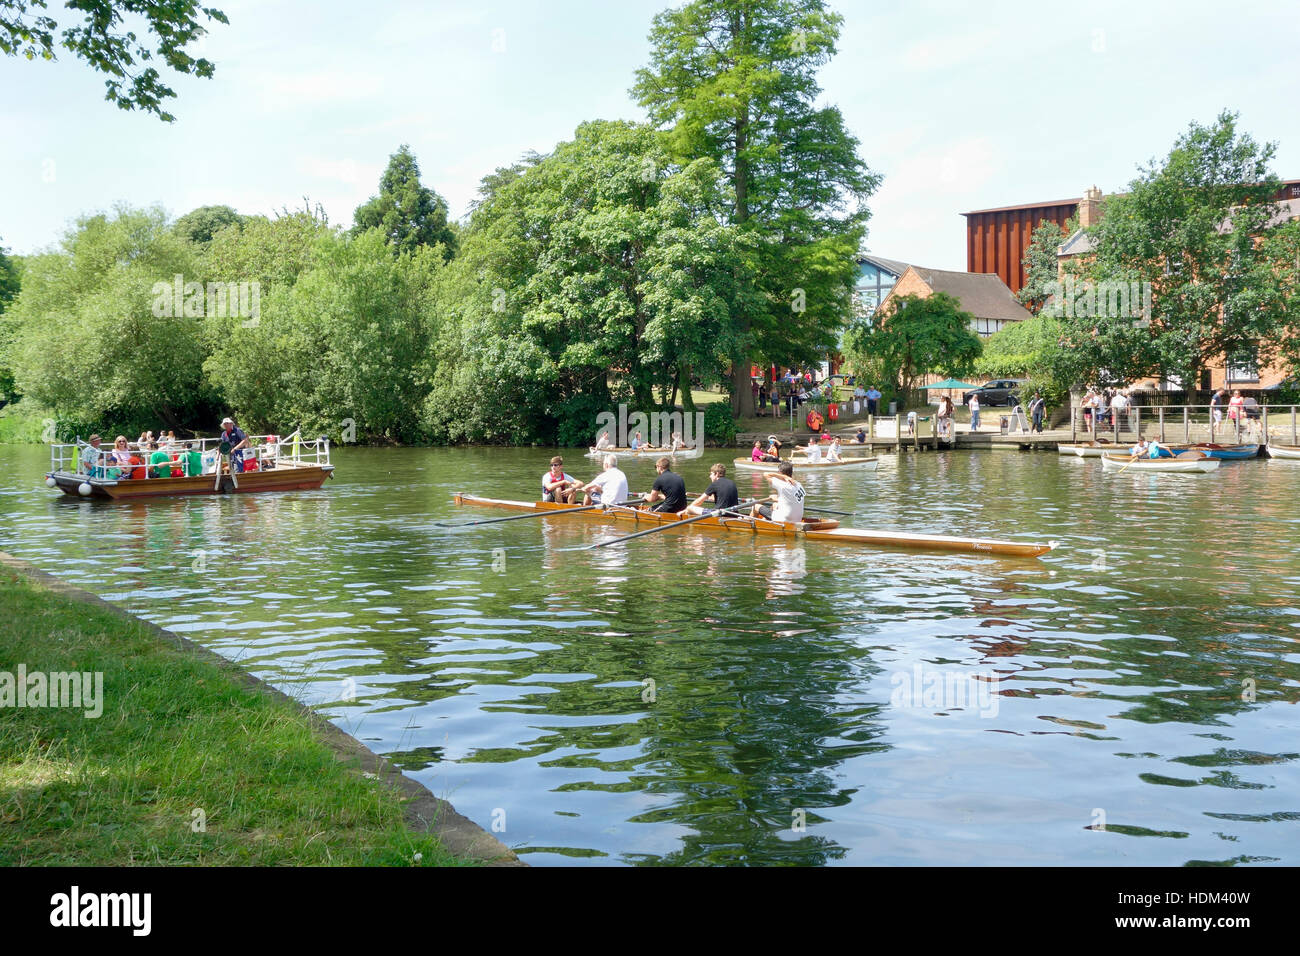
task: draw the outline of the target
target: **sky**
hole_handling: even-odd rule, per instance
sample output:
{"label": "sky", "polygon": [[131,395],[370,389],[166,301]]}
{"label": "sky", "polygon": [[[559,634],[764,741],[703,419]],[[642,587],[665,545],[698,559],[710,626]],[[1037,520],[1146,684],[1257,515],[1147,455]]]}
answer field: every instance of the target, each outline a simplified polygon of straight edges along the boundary
{"label": "sky", "polygon": [[[452,2],[448,0],[204,0],[226,11],[231,25],[214,24],[199,53],[217,64],[214,78],[165,77],[179,96],[167,106],[176,123],[121,110],[103,99],[103,78],[67,53],[53,63],[0,58],[0,245],[23,255],[54,246],[77,217],[126,205],[162,205],[174,217],[207,203],[263,215],[320,203],[333,223],[351,225],[353,209],[374,194],[388,156],[405,142],[415,152],[424,181],[447,199],[453,217],[465,216],[481,177],[533,150],[546,153],[588,119],[644,119],[628,92],[636,69],[648,61],[648,27],[666,0],[569,0]],[[840,0],[830,5],[845,17],[836,58],[821,72],[822,103],[839,106],[867,164],[884,179],[870,201],[869,252],[933,268],[965,269],[965,210],[1079,197],[1088,186],[1119,192],[1151,160],[1164,156],[1192,120],[1207,125],[1225,108],[1240,112],[1240,128],[1278,147],[1272,170],[1284,179],[1300,178],[1300,73],[1292,59],[1300,26],[1300,4],[1167,2],[881,2]]]}

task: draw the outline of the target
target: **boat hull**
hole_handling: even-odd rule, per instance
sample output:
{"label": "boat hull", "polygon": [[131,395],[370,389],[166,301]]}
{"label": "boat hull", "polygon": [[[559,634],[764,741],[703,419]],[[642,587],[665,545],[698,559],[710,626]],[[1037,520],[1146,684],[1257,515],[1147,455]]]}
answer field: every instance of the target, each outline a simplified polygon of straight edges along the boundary
{"label": "boat hull", "polygon": [[[752,537],[759,535],[790,539],[813,540],[912,550],[990,554],[1012,557],[1038,557],[1055,548],[1055,542],[1045,544],[915,533],[876,531],[841,527],[833,520],[812,520],[798,524],[771,522],[758,518],[725,518],[709,517],[684,525],[682,529],[708,530]],[[680,519],[678,515],[651,512],[632,508],[612,508],[607,510],[571,512],[561,517],[649,526],[671,523]],[[457,505],[485,506],[524,512],[562,511],[573,507],[564,504],[493,499],[458,493],[452,498]]]}
{"label": "boat hull", "polygon": [[1108,452],[1115,452],[1119,446],[1112,443],[1088,442],[1079,442],[1077,443],[1062,443],[1058,445],[1058,453],[1062,455],[1073,455],[1077,457],[1100,457]]}
{"label": "boat hull", "polygon": [[1284,460],[1300,460],[1300,446],[1291,446],[1268,444],[1267,449],[1269,457]]}
{"label": "boat hull", "polygon": [[1208,458],[1189,459],[1163,458],[1151,459],[1147,458],[1133,459],[1127,455],[1114,455],[1108,454],[1102,456],[1103,470],[1107,472],[1118,472],[1125,469],[1131,472],[1168,473],[1208,473],[1217,469],[1221,464],[1220,459]]}
{"label": "boat hull", "polygon": [[[878,465],[878,457],[845,459],[839,462],[822,462],[809,464],[805,459],[794,458],[790,461],[801,475],[812,472],[848,470],[874,470]],[[755,462],[749,459],[738,458],[733,460],[733,466],[738,470],[774,473],[778,470],[779,462]]]}
{"label": "boat hull", "polygon": [[[228,493],[247,493],[318,489],[333,472],[333,465],[281,465],[275,469],[237,474],[238,488],[229,474],[224,475],[218,489],[215,474],[191,477],[112,480],[58,472],[47,475],[55,480],[55,486],[66,495],[79,498],[84,497],[113,500],[123,500],[188,495],[208,495]],[[83,496],[79,490],[83,482],[90,485],[90,494]]]}
{"label": "boat hull", "polygon": [[1260,446],[1256,444],[1245,444],[1228,446],[1201,444],[1177,444],[1161,447],[1161,457],[1173,457],[1185,451],[1193,451],[1202,453],[1211,458],[1222,460],[1246,460],[1258,457]]}
{"label": "boat hull", "polygon": [[664,456],[678,460],[699,459],[703,454],[703,448],[694,448],[680,449],[674,452],[670,452],[664,449],[638,450],[623,448],[597,449],[592,447],[584,457],[598,460],[607,454],[612,454],[620,458],[642,458],[653,460]]}

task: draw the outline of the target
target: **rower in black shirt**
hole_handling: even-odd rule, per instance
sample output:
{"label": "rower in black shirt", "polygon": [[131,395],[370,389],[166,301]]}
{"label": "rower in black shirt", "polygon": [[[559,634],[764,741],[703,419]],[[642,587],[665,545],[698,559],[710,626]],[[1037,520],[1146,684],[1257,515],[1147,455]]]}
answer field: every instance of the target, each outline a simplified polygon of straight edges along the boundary
{"label": "rower in black shirt", "polygon": [[[710,469],[711,483],[703,494],[686,508],[688,514],[700,515],[706,512],[738,507],[739,503],[738,489],[734,481],[726,477],[726,469],[723,463],[715,463]],[[708,509],[704,508],[705,500],[712,500],[714,506]]]}
{"label": "rower in black shirt", "polygon": [[677,513],[683,511],[687,505],[685,483],[683,478],[669,470],[670,460],[666,457],[661,457],[655,462],[658,475],[646,500],[652,511]]}

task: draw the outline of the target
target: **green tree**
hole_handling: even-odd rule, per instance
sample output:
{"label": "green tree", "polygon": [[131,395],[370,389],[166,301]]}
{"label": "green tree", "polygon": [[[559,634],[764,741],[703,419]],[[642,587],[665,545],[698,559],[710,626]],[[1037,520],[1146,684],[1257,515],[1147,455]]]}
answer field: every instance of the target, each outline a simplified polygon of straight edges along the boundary
{"label": "green tree", "polygon": [[403,145],[392,155],[380,182],[379,193],[354,211],[354,235],[369,229],[379,229],[397,252],[413,252],[417,246],[442,244],[444,261],[452,258],[458,249],[455,229],[448,222],[447,204],[437,193],[421,184],[419,167],[408,145]]}
{"label": "green tree", "polygon": [[741,416],[754,414],[749,372],[752,358],[788,364],[809,361],[834,344],[851,311],[851,293],[856,274],[854,259],[868,214],[864,203],[880,181],[864,165],[836,107],[818,107],[817,71],[833,56],[842,18],[819,0],[776,0],[760,7],[749,0],[695,0],[656,15],[649,38],[652,46],[650,65],[639,71],[632,91],[655,125],[666,129],[670,155],[682,166],[702,157],[713,160],[725,176],[729,220],[745,232],[748,266],[738,277],[753,288],[742,296],[750,307],[737,311],[729,339],[733,412]]}
{"label": "green tree", "polygon": [[1077,230],[1077,217],[1073,217],[1063,231],[1061,227],[1049,220],[1043,220],[1033,231],[1023,259],[1026,275],[1025,283],[1016,295],[1017,300],[1028,310],[1036,314],[1041,311],[1059,287],[1059,274],[1057,250],[1065,239]]}
{"label": "green tree", "polygon": [[[1089,231],[1096,249],[1079,273],[1088,284],[1066,311],[1063,327],[1075,381],[1127,381],[1149,376],[1178,379],[1195,389],[1202,370],[1229,357],[1254,353],[1262,364],[1275,359],[1281,347],[1283,331],[1296,325],[1300,304],[1294,293],[1298,263],[1268,238],[1280,208],[1272,200],[1279,183],[1268,167],[1276,148],[1237,131],[1237,114],[1224,111],[1210,127],[1192,123],[1163,161],[1145,168],[1126,193],[1108,198],[1100,223]],[[1119,297],[1103,295],[1108,288],[1149,290],[1150,316],[1138,314],[1131,304],[1125,310]]]}
{"label": "green tree", "polygon": [[1025,401],[1034,390],[1040,391],[1049,405],[1057,406],[1068,398],[1071,381],[1068,376],[1068,364],[1060,344],[1061,322],[1048,312],[1041,312],[1027,320],[1009,323],[982,342],[982,354],[975,363],[975,372],[989,378],[1022,378],[1028,380],[1028,386],[1021,389],[1021,398]]}
{"label": "green tree", "polygon": [[0,404],[8,403],[16,398],[16,389],[12,371],[6,358],[8,349],[15,327],[15,322],[5,319],[4,314],[7,306],[19,293],[21,282],[18,264],[8,254],[4,247],[0,244]]}
{"label": "green tree", "polygon": [[877,310],[870,319],[857,322],[845,335],[844,352],[848,364],[860,374],[882,376],[906,404],[922,377],[933,374],[959,378],[971,373],[981,353],[981,340],[972,330],[974,316],[961,310],[959,300],[945,293],[935,293],[927,297],[912,295],[896,297],[886,311]]}
{"label": "green tree", "polygon": [[178,234],[195,243],[206,244],[221,230],[231,225],[242,225],[246,217],[242,216],[231,207],[226,205],[211,205],[197,208],[182,216],[176,222],[174,228]]}
{"label": "green tree", "polygon": [[4,312],[7,306],[17,295],[21,285],[19,269],[17,264],[8,254],[6,249],[0,244],[0,313]]}
{"label": "green tree", "polygon": [[[170,123],[176,118],[162,108],[166,100],[176,97],[154,66],[139,67],[157,58],[178,74],[210,78],[216,68],[208,59],[191,57],[186,48],[209,32],[198,20],[201,13],[206,20],[229,24],[226,15],[219,9],[201,6],[194,0],[78,0],[66,4],[67,10],[81,12],[85,21],[61,29],[58,19],[45,13],[46,0],[0,0],[0,53],[32,59],[56,60],[55,45],[67,50],[99,72],[108,75],[106,99],[125,110],[140,109]],[[140,19],[153,39],[138,37],[135,30]]]}

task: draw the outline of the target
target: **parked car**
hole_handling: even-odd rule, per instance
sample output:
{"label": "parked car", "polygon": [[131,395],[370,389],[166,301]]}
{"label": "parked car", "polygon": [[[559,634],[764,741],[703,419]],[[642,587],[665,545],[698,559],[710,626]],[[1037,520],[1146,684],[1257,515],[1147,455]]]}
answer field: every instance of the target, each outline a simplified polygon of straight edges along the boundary
{"label": "parked car", "polygon": [[1024,384],[1024,380],[1016,379],[1004,379],[989,382],[979,388],[963,393],[963,403],[968,404],[972,395],[978,395],[981,406],[1009,405],[1013,406],[1019,404],[1019,388]]}

